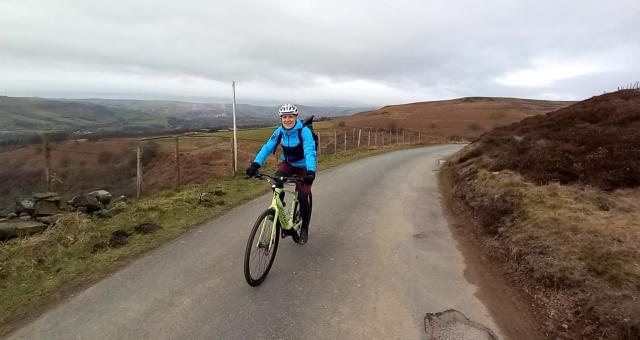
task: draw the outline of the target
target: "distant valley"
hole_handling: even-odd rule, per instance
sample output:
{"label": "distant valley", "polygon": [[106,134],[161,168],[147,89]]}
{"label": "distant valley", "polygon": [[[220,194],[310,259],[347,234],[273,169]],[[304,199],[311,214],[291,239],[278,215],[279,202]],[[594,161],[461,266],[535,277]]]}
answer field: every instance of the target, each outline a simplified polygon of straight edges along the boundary
{"label": "distant valley", "polygon": [[[37,139],[39,134],[46,132],[56,132],[66,135],[111,135],[136,134],[185,130],[213,130],[231,127],[232,104],[199,103],[172,101],[142,100],[80,99],[52,99],[29,97],[14,97],[0,96],[0,144],[6,145],[21,144]],[[277,107],[238,104],[236,108],[238,125],[242,127],[269,124],[277,122]],[[362,108],[298,105],[303,115],[314,115],[318,117],[333,117],[350,115],[373,109],[366,107]]]}

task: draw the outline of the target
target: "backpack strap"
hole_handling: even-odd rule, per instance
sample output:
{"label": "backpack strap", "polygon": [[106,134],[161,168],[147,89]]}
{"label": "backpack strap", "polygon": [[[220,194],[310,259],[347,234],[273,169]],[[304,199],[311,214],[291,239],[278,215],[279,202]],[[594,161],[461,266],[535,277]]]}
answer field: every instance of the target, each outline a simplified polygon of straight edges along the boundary
{"label": "backpack strap", "polygon": [[311,127],[313,123],[314,115],[311,116],[303,121],[303,126],[309,126],[312,130],[312,127]]}
{"label": "backpack strap", "polygon": [[[308,127],[313,135],[314,133],[312,124],[313,124],[314,115],[311,116],[303,121],[303,126],[302,128],[298,130],[298,133],[299,139],[301,143],[303,142],[302,135],[302,129],[303,131],[304,127]],[[315,141],[315,136],[314,139]]]}
{"label": "backpack strap", "polygon": [[[311,132],[314,143],[314,146],[317,151],[318,149],[318,137],[316,133],[314,131],[312,126],[302,126],[304,127],[298,130],[299,131],[298,134],[300,142],[303,143],[302,133],[302,129],[305,127],[309,128],[309,129]],[[313,119],[313,116],[310,118]]]}
{"label": "backpack strap", "polygon": [[272,154],[275,154],[279,145],[281,144],[282,137],[283,131],[282,133],[281,129],[277,139],[276,143],[272,152]]}

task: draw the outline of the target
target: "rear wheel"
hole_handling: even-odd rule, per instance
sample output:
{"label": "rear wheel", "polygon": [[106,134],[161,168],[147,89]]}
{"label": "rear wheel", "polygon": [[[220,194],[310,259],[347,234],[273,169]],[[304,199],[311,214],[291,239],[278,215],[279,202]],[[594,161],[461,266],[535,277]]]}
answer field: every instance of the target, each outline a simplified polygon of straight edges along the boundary
{"label": "rear wheel", "polygon": [[256,221],[251,231],[246,247],[244,263],[244,272],[247,283],[252,286],[258,286],[264,281],[274,261],[278,246],[280,232],[280,228],[274,209],[268,209],[261,214]]}
{"label": "rear wheel", "polygon": [[309,193],[307,197],[308,197],[308,214],[307,218],[309,219],[309,224],[312,214],[312,193]]}
{"label": "rear wheel", "polygon": [[[301,222],[300,204],[299,201],[296,205],[295,203],[293,215],[294,216],[293,221],[294,225],[296,225]],[[300,227],[297,228],[299,229],[293,229],[288,232],[291,234],[292,238],[295,243],[299,243],[300,241]]]}
{"label": "rear wheel", "polygon": [[[294,212],[294,222],[295,224],[299,223],[304,224],[304,223],[300,207],[301,203],[298,203]],[[307,223],[310,223],[311,214],[312,210],[312,195],[310,192],[307,198],[308,208],[309,212],[307,218],[308,219]],[[300,243],[300,236],[302,228],[303,227],[301,227],[296,230],[295,235],[293,235],[293,239],[296,243]]]}

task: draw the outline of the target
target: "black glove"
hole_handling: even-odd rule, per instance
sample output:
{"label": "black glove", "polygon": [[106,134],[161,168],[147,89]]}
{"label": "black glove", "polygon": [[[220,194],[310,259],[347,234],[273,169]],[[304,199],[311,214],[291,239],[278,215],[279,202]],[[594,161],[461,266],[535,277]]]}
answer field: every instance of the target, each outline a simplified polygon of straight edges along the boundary
{"label": "black glove", "polygon": [[245,173],[250,177],[252,177],[256,175],[258,171],[258,169],[262,166],[256,162],[252,162],[250,166],[246,169]]}
{"label": "black glove", "polygon": [[315,179],[315,171],[307,171],[304,177],[303,178],[303,183],[307,185],[312,185],[312,184]]}

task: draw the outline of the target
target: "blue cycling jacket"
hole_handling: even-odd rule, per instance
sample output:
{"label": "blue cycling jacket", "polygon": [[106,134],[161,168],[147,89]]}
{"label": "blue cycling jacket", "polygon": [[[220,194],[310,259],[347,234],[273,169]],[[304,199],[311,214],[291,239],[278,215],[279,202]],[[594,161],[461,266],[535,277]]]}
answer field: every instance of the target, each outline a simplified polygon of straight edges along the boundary
{"label": "blue cycling jacket", "polygon": [[[302,121],[298,120],[293,128],[288,130],[281,126],[277,127],[267,142],[262,147],[256,156],[254,161],[262,166],[270,153],[274,153],[277,146],[278,139],[280,138],[280,144],[282,145],[283,151],[280,156],[280,159],[295,167],[303,168],[309,171],[316,171],[316,156],[315,143],[310,128],[303,125]],[[299,138],[299,130],[301,129],[302,142]]]}

